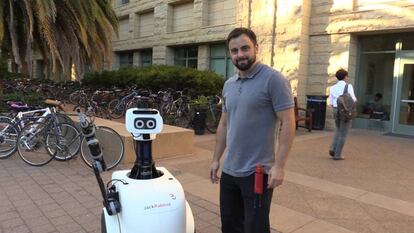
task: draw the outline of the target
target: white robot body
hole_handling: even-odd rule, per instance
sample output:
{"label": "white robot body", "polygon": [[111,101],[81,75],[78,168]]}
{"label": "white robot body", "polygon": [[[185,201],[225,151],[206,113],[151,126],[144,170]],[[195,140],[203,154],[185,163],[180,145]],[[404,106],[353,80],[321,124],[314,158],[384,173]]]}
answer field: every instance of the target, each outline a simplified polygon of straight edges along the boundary
{"label": "white robot body", "polygon": [[185,195],[182,186],[168,170],[162,167],[156,169],[164,174],[158,178],[143,180],[128,178],[129,170],[117,171],[113,173],[112,180],[121,180],[125,182],[115,182],[116,189],[119,194],[119,201],[122,207],[121,212],[117,215],[109,216],[105,208],[103,209],[106,228],[106,233],[194,233],[195,229],[193,215],[190,207],[185,199]]}

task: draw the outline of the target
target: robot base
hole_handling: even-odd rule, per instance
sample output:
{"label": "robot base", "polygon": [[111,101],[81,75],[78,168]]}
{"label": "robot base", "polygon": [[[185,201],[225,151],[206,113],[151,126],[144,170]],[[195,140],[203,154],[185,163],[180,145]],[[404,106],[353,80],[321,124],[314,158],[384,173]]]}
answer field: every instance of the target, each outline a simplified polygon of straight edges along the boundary
{"label": "robot base", "polygon": [[127,183],[113,181],[119,194],[119,200],[122,207],[121,212],[116,215],[110,216],[104,207],[102,218],[102,232],[109,233],[195,233],[194,219],[191,208],[185,199],[185,195],[182,186],[168,170],[162,167],[156,169],[164,174],[160,177],[146,180],[129,179],[128,175],[130,170],[117,171],[113,173],[112,180],[122,180]]}

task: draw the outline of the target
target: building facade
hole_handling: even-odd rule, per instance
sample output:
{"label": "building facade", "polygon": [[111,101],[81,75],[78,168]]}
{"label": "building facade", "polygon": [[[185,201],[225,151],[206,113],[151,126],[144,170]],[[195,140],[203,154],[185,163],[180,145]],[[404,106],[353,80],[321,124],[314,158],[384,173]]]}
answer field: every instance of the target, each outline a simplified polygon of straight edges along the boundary
{"label": "building facade", "polygon": [[[262,62],[282,72],[290,82],[294,95],[298,97],[299,105],[306,105],[307,95],[327,96],[329,89],[336,81],[334,74],[339,68],[347,69],[358,98],[357,118],[353,122],[353,127],[380,130],[400,134],[414,135],[414,2],[410,0],[194,0],[190,1],[176,0],[115,0],[114,7],[120,19],[120,28],[118,37],[114,36],[113,45],[114,56],[113,63],[114,70],[124,65],[146,66],[152,64],[178,65],[211,70],[228,77],[234,73],[234,68],[226,52],[225,38],[232,29],[239,26],[249,27],[257,33],[259,45],[259,57]],[[333,124],[331,110],[328,105],[326,128],[333,128]],[[376,95],[383,98],[374,100]]]}

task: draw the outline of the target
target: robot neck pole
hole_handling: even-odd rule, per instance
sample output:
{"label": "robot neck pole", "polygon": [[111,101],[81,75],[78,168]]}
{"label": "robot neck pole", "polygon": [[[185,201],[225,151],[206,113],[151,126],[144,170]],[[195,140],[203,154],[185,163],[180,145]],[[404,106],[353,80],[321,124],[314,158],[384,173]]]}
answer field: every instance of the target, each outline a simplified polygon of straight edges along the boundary
{"label": "robot neck pole", "polygon": [[135,146],[136,160],[130,174],[130,178],[135,179],[150,179],[155,178],[155,177],[157,173],[155,169],[155,165],[153,160],[152,157],[152,140],[136,140],[135,142]]}

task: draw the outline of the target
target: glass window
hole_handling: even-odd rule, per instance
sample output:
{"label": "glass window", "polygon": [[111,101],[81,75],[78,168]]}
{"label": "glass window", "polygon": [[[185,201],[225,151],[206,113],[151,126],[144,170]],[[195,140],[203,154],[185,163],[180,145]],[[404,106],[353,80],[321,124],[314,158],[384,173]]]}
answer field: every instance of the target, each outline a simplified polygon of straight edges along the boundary
{"label": "glass window", "polygon": [[402,50],[414,50],[414,33],[406,33],[408,34],[403,34],[402,37]]}
{"label": "glass window", "polygon": [[198,48],[196,47],[190,47],[187,49],[188,53],[188,57],[193,58],[197,58],[198,54]]}
{"label": "glass window", "polygon": [[142,50],[144,51],[140,51],[141,61],[141,67],[145,67],[153,65],[152,64],[152,50]]}
{"label": "glass window", "polygon": [[397,43],[402,42],[402,46],[401,50],[414,50],[414,33],[401,33],[397,34],[387,34],[371,36],[362,36],[360,39],[361,47],[361,51],[364,52],[389,51],[394,51],[401,48],[397,48]]}
{"label": "glass window", "polygon": [[129,3],[129,0],[121,0],[122,5],[123,4],[125,4]]}
{"label": "glass window", "polygon": [[181,47],[175,49],[175,60],[174,64],[178,66],[182,66],[194,68],[197,68],[198,58],[198,47]]}
{"label": "glass window", "polygon": [[120,53],[119,56],[120,63],[120,67],[131,66],[133,65],[133,54],[132,52],[128,52],[126,53]]}
{"label": "glass window", "polygon": [[358,117],[365,118],[380,118],[383,120],[389,120],[389,116],[391,109],[392,100],[393,74],[395,54],[391,53],[382,53],[378,54],[361,54],[361,57],[359,69],[359,74],[357,86],[357,91],[356,95],[358,99],[357,104],[357,109]]}
{"label": "glass window", "polygon": [[234,68],[233,64],[231,60],[228,56],[227,54],[227,50],[225,44],[220,44],[216,45],[211,45],[210,48],[210,70],[214,71],[214,72],[222,75],[226,78],[227,78],[231,77],[234,73]]}
{"label": "glass window", "polygon": [[361,47],[362,51],[366,52],[381,51],[395,51],[396,49],[396,43],[398,42],[398,38],[393,35],[385,35],[381,36],[375,35],[377,36],[370,36],[362,37],[360,41],[361,43]]}

